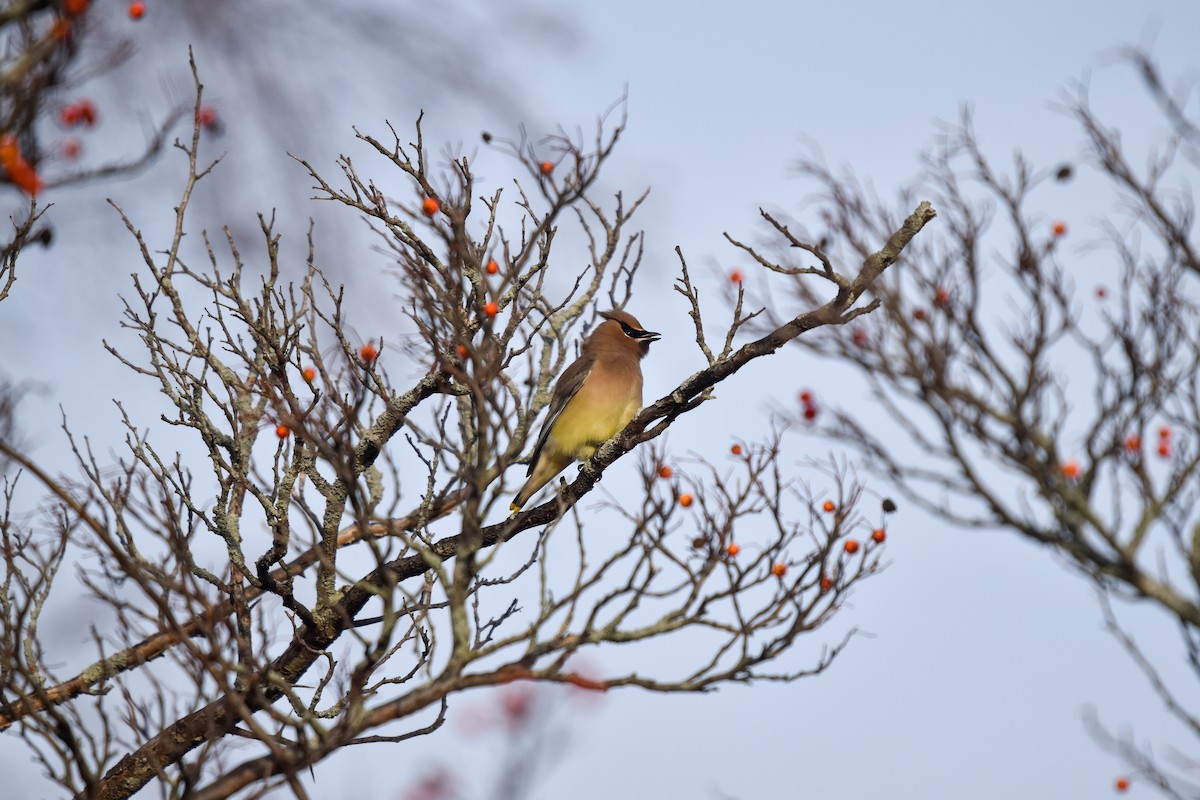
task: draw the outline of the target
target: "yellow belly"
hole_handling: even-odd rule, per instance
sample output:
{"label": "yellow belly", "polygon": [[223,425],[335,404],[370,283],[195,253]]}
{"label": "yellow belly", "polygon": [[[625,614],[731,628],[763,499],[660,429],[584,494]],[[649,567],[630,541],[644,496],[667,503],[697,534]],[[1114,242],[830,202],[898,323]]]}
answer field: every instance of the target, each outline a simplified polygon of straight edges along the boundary
{"label": "yellow belly", "polygon": [[641,407],[640,385],[636,387],[636,392],[629,391],[626,397],[604,397],[596,392],[589,392],[586,385],[565,407],[554,424],[546,443],[546,448],[573,459],[584,460],[591,457],[598,445],[609,439],[625,427]]}

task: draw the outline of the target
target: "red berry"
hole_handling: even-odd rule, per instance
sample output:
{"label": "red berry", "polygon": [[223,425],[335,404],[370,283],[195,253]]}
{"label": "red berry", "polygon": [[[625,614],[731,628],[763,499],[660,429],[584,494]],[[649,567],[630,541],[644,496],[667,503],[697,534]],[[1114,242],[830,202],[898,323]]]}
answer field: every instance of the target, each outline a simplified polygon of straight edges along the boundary
{"label": "red berry", "polygon": [[727,552],[729,556],[733,557],[737,556],[740,551],[740,546],[736,543],[730,543],[727,548],[726,552]]}
{"label": "red berry", "polygon": [[548,175],[554,170],[554,166],[553,162],[549,161],[544,161],[539,164],[540,171],[544,174]]}
{"label": "red berry", "polygon": [[730,449],[731,454],[738,456],[742,454],[742,447],[738,444],[734,444]]}
{"label": "red berry", "polygon": [[806,421],[810,421],[814,420],[818,414],[817,409],[813,406],[809,406],[804,409],[803,415]]}
{"label": "red berry", "polygon": [[852,330],[852,340],[854,344],[860,347],[863,347],[867,345],[869,341],[869,336],[866,330],[860,326],[855,326]]}
{"label": "red berry", "polygon": [[935,304],[941,307],[949,305],[951,297],[949,291],[943,287],[939,287],[936,291],[934,301]]}
{"label": "red berry", "polygon": [[469,356],[469,351],[467,347],[460,343],[457,347],[457,353],[460,359],[465,359]]}
{"label": "red berry", "polygon": [[832,513],[836,508],[835,502],[828,500],[823,503],[822,509],[826,512]]}
{"label": "red berry", "polygon": [[424,214],[431,217],[438,213],[440,209],[440,203],[435,197],[426,197],[422,203],[422,210]]}
{"label": "red berry", "polygon": [[302,376],[305,381],[311,383],[315,379],[316,375],[315,369],[311,367],[306,367],[302,372]]}
{"label": "red berry", "polygon": [[378,351],[372,343],[365,343],[360,350],[360,356],[363,362],[370,364],[374,362],[378,355]]}
{"label": "red berry", "polygon": [[1097,299],[1104,300],[1107,296],[1107,290],[1105,286],[1098,286],[1095,290],[1095,295]]}
{"label": "red berry", "polygon": [[661,465],[657,471],[658,476],[664,479],[669,479],[673,473],[672,468],[666,465]]}
{"label": "red berry", "polygon": [[283,439],[287,438],[291,432],[288,426],[281,424],[279,424],[276,429],[276,434],[278,438]]}
{"label": "red berry", "polygon": [[90,99],[85,98],[77,103],[75,107],[78,116],[78,120],[90,127],[95,126],[97,119],[96,108]]}
{"label": "red berry", "polygon": [[[503,710],[511,725],[519,723],[529,714],[532,707],[534,697],[531,691],[523,687],[516,687],[506,692],[502,699]],[[436,796],[445,796],[440,794]]]}
{"label": "red berry", "polygon": [[680,505],[686,508],[691,506],[694,498],[691,494],[685,493],[680,495],[678,500]]}
{"label": "red berry", "polygon": [[853,554],[857,552],[859,548],[859,543],[853,539],[848,539],[844,544],[844,548],[845,552],[849,554]]}
{"label": "red berry", "polygon": [[1164,426],[1159,429],[1158,435],[1159,434],[1160,439],[1165,439],[1171,436],[1172,432],[1171,428],[1167,426]]}
{"label": "red berry", "polygon": [[914,310],[912,314],[913,319],[919,322],[927,320],[927,312],[923,308],[919,308]]}
{"label": "red berry", "polygon": [[489,301],[484,306],[484,312],[489,317],[494,317],[498,314],[499,308],[498,304],[493,301]]}
{"label": "red berry", "polygon": [[820,580],[820,588],[822,592],[828,591],[832,586],[832,582],[830,578],[823,576]]}
{"label": "red berry", "polygon": [[486,266],[486,272],[490,275],[494,275],[498,273],[499,267],[496,261],[493,259],[489,260]]}
{"label": "red berry", "polygon": [[78,158],[82,150],[80,139],[72,137],[64,141],[62,145],[62,154],[64,158],[71,159]]}
{"label": "red berry", "polygon": [[810,404],[812,401],[812,393],[808,390],[804,390],[800,393],[799,398],[800,402],[804,404]]}
{"label": "red berry", "polygon": [[743,275],[741,271],[735,268],[729,275],[730,281],[737,284],[741,284],[743,281]]}
{"label": "red berry", "polygon": [[771,572],[775,577],[782,579],[786,575],[787,569],[786,564],[780,562],[773,565]]}
{"label": "red berry", "polygon": [[1158,446],[1157,451],[1160,456],[1165,458],[1170,456],[1171,452],[1170,445],[1168,441],[1161,441]]}
{"label": "red berry", "polygon": [[1063,476],[1069,480],[1074,480],[1078,479],[1081,473],[1081,469],[1078,461],[1072,459],[1067,461],[1062,464],[1061,469]]}
{"label": "red berry", "polygon": [[871,535],[872,540],[878,543],[882,543],[886,540],[887,536],[885,530],[881,529],[875,529]]}
{"label": "red berry", "polygon": [[1135,453],[1140,452],[1141,446],[1140,436],[1136,435],[1128,435],[1124,441],[1124,447],[1127,452]]}
{"label": "red berry", "polygon": [[145,3],[140,0],[135,0],[131,2],[128,8],[128,12],[130,17],[135,20],[139,20],[145,15],[146,9]]}
{"label": "red berry", "polygon": [[1067,224],[1063,221],[1059,220],[1054,222],[1052,226],[1052,231],[1055,237],[1061,237],[1067,233]]}
{"label": "red berry", "polygon": [[1119,792],[1126,792],[1130,786],[1130,780],[1124,776],[1119,776],[1114,783],[1114,788]]}
{"label": "red berry", "polygon": [[64,0],[63,8],[66,13],[73,16],[81,14],[89,8],[89,0]]}
{"label": "red berry", "polygon": [[204,128],[215,132],[219,130],[220,126],[220,121],[216,109],[210,106],[204,106],[199,109],[196,116],[197,122]]}

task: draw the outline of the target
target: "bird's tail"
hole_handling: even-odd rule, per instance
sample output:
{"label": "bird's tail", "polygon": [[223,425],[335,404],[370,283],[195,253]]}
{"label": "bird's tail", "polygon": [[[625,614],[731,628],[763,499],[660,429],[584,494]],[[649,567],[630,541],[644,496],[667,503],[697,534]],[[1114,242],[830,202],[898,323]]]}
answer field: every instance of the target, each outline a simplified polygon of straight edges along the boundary
{"label": "bird's tail", "polygon": [[518,492],[510,505],[510,510],[515,513],[520,511],[528,500],[537,490],[541,486],[533,486],[534,480],[530,477]]}
{"label": "bird's tail", "polygon": [[544,451],[539,454],[530,471],[529,477],[517,493],[510,507],[513,512],[518,511],[525,505],[527,501],[548,483],[566,467],[572,459],[552,451]]}

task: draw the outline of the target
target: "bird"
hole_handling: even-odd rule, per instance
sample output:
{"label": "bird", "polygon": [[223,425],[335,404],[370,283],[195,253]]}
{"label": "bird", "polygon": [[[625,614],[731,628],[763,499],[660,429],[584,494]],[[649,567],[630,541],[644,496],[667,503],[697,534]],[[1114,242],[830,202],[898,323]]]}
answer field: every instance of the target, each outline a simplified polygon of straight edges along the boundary
{"label": "bird", "polygon": [[530,459],[526,482],[517,493],[510,507],[513,512],[518,512],[532,496],[573,461],[589,459],[598,447],[623,429],[642,407],[643,379],[640,362],[647,354],[651,343],[662,338],[659,333],[645,330],[637,319],[624,310],[601,311],[599,315],[605,319],[583,343],[580,357],[564,370],[553,390],[548,413]]}

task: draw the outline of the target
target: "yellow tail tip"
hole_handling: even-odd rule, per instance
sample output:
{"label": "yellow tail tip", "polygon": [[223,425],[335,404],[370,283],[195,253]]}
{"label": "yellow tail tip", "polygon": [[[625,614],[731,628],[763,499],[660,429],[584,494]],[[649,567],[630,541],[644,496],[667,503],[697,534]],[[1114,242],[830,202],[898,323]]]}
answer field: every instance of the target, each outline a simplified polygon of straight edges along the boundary
{"label": "yellow tail tip", "polygon": [[510,504],[510,511],[514,513],[520,512],[522,507],[515,502]]}

